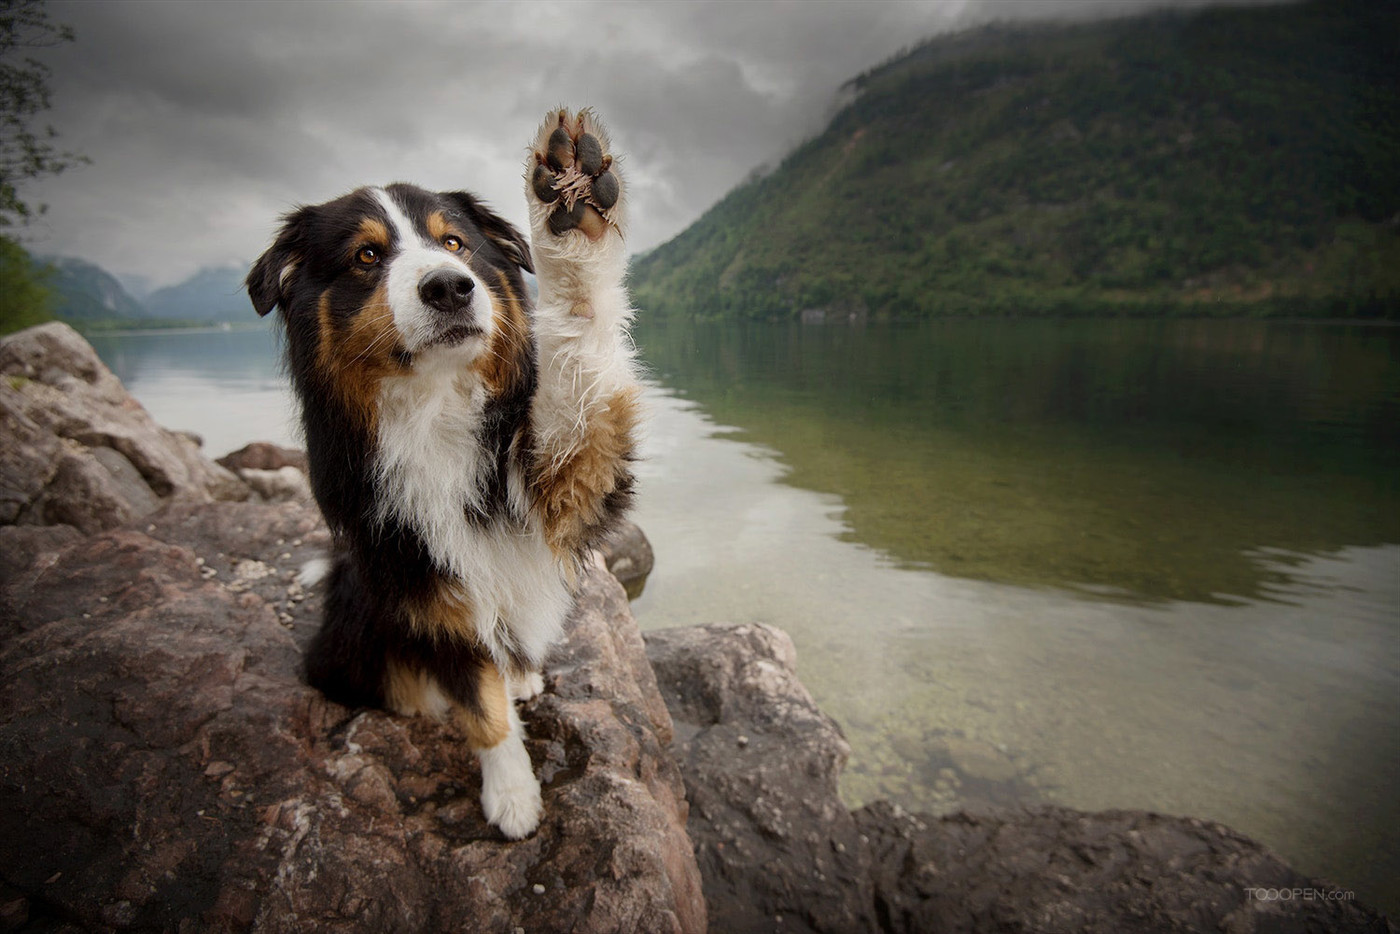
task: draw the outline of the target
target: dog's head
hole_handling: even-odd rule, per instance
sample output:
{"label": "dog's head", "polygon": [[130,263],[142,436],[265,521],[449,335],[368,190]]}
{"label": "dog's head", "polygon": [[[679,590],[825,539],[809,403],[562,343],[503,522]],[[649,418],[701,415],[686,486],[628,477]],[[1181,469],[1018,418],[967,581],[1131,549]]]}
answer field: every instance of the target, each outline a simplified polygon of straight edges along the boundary
{"label": "dog's head", "polygon": [[338,382],[348,380],[361,385],[414,366],[416,360],[447,355],[473,361],[491,357],[504,337],[526,332],[522,270],[532,271],[528,242],[515,228],[465,192],[436,193],[400,183],[383,188],[363,188],[325,204],[303,207],[287,215],[273,244],[252,267],[245,284],[259,316],[281,309],[294,374],[315,370]]}

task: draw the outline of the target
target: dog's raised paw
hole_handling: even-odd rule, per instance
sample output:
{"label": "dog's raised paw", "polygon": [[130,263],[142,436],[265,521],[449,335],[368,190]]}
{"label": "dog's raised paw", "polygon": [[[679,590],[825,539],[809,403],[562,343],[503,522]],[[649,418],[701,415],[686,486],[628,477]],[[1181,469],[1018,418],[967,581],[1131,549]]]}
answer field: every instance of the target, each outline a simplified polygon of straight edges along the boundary
{"label": "dog's raised paw", "polygon": [[560,237],[575,229],[596,242],[611,228],[618,226],[617,207],[622,195],[622,184],[609,149],[607,135],[591,110],[585,109],[574,115],[564,108],[554,112],[543,124],[533,146],[533,163],[528,186],[531,193],[542,205],[555,205],[548,213],[546,224],[549,233]]}

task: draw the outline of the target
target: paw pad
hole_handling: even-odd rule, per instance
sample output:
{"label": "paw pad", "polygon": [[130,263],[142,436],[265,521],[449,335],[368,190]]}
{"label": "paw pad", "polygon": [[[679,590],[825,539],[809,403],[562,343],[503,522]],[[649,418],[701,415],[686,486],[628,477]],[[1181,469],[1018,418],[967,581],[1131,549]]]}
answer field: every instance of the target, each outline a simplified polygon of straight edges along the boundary
{"label": "paw pad", "polygon": [[549,231],[557,236],[577,228],[593,240],[599,239],[614,222],[611,213],[621,196],[621,185],[617,173],[612,169],[613,157],[605,151],[605,142],[594,133],[592,114],[586,110],[574,117],[562,110],[557,113],[555,126],[535,146],[535,165],[530,178],[530,190],[544,204],[558,204],[549,214],[547,224]]}

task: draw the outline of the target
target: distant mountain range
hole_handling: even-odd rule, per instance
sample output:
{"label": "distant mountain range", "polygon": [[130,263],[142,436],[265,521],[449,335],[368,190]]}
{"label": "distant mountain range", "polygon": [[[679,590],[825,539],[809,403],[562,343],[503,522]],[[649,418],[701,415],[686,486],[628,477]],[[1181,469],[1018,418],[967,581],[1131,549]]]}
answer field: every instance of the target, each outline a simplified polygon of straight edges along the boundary
{"label": "distant mountain range", "polygon": [[847,83],[852,99],[819,135],[797,148],[776,169],[749,179],[673,240],[632,261],[633,302],[649,314],[722,319],[910,318],[972,314],[1213,314],[1400,315],[1400,6],[1390,0],[1315,0],[1306,3],[1175,12],[1086,24],[997,25],[933,39]]}
{"label": "distant mountain range", "polygon": [[143,318],[150,316],[144,306],[130,294],[114,276],[96,264],[74,257],[49,257],[42,261],[49,263],[53,271],[47,283],[54,293],[54,313],[63,320],[78,323],[90,323]]}
{"label": "distant mountain range", "polygon": [[153,317],[171,319],[226,321],[244,320],[254,313],[244,286],[247,268],[229,267],[203,268],[181,283],[156,290],[146,298],[144,304]]}
{"label": "distant mountain range", "polygon": [[183,282],[156,290],[142,301],[132,296],[113,275],[94,263],[71,257],[49,257],[46,261],[54,268],[49,284],[55,295],[55,315],[61,319],[76,323],[117,325],[142,321],[168,323],[178,322],[197,323],[237,322],[253,314],[242,282],[247,270],[232,266],[201,269]]}

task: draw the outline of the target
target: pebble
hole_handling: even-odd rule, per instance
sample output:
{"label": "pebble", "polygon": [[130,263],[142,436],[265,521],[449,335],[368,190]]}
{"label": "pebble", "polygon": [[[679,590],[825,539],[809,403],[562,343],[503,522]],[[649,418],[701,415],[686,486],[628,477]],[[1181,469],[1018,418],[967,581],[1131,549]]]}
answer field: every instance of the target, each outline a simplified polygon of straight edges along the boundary
{"label": "pebble", "polygon": [[543,884],[537,883],[532,886],[533,893],[537,895],[541,895],[545,893],[546,888]]}

